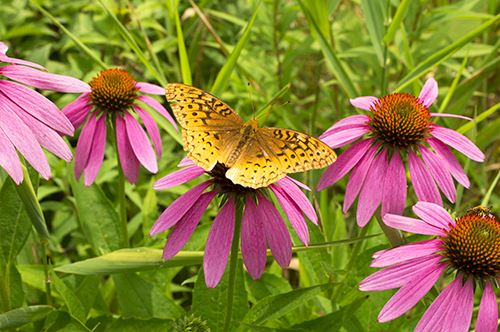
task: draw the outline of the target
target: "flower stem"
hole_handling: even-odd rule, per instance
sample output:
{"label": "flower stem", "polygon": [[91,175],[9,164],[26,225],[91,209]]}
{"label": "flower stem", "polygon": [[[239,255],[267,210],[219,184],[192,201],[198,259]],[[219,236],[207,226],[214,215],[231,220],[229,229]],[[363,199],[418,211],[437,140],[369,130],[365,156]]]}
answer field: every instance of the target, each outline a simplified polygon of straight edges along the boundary
{"label": "flower stem", "polygon": [[44,269],[46,296],[47,304],[52,305],[51,290],[51,282],[49,278],[48,254],[49,252],[48,244],[49,240],[49,234],[44,216],[35,191],[33,186],[27,169],[23,165],[23,176],[24,180],[17,186],[15,186],[18,194],[24,206],[26,212],[28,216],[39,236],[41,247],[41,258]]}
{"label": "flower stem", "polygon": [[375,215],[376,219],[380,226],[390,243],[392,247],[395,247],[400,246],[406,243],[406,241],[402,233],[398,230],[390,227],[386,225],[385,224],[378,215]]}
{"label": "flower stem", "polygon": [[243,209],[243,202],[237,199],[235,210],[235,225],[233,239],[231,248],[230,259],[228,282],[227,293],[227,303],[225,316],[224,320],[223,331],[226,332],[230,330],[232,316],[234,297],[234,292],[236,281],[236,271],[238,260],[239,248],[241,225],[242,221]]}

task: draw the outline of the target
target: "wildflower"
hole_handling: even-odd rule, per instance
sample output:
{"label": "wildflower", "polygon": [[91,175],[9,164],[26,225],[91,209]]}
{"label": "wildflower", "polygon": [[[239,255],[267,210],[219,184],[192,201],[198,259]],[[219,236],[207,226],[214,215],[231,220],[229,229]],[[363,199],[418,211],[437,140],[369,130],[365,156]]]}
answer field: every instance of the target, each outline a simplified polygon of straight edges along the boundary
{"label": "wildflower", "polygon": [[383,218],[387,225],[401,230],[420,234],[437,236],[438,238],[414,243],[375,253],[371,266],[384,268],[360,282],[360,289],[364,291],[385,290],[395,288],[400,288],[382,309],[378,317],[379,322],[385,322],[396,318],[412,308],[433,286],[443,273],[454,276],[454,280],[444,289],[427,310],[416,327],[416,331],[468,331],[471,321],[474,304],[474,289],[483,292],[476,324],[476,332],[497,331],[498,311],[495,293],[493,288],[500,275],[500,223],[496,216],[483,210],[473,209],[461,217],[453,219],[445,209],[433,203],[419,202],[412,209],[420,219],[410,218],[387,213]]}
{"label": "wildflower", "polygon": [[459,115],[430,113],[428,108],[436,100],[438,93],[437,81],[428,79],[418,97],[405,93],[395,93],[379,98],[369,96],[352,99],[351,105],[371,112],[367,115],[354,115],[340,120],[319,137],[334,149],[355,141],[366,134],[370,135],[349,147],[327,170],[318,183],[319,190],[330,186],[352,170],[346,189],[343,211],[347,212],[359,194],[356,217],[359,226],[364,227],[381,204],[381,216],[387,213],[401,214],[405,206],[407,190],[405,159],[408,165],[411,179],[418,200],[442,204],[439,188],[450,202],[455,202],[456,194],[453,178],[465,187],[469,186],[469,180],[462,168],[448,146],[452,147],[473,160],[480,162],[484,160],[484,155],[469,139],[455,131],[430,122],[432,117],[452,117],[470,119]]}
{"label": "wildflower", "polygon": [[[234,184],[224,176],[227,170],[222,164],[218,164],[208,173],[211,178],[194,187],[174,201],[161,215],[151,229],[150,236],[172,228],[163,252],[163,258],[168,261],[186,244],[211,201],[219,194],[223,205],[213,223],[207,239],[204,260],[205,281],[208,287],[215,287],[224,273],[233,239],[237,200],[244,205],[241,228],[241,250],[244,263],[251,277],[256,280],[262,275],[266,262],[266,250],[268,246],[280,266],[285,268],[289,265],[292,254],[292,244],[288,230],[280,214],[270,199],[270,191],[275,196],[301,241],[307,245],[310,240],[304,214],[317,225],[317,217],[314,209],[303,192],[298,187],[307,188],[305,185],[287,176],[266,188],[253,189]],[[205,170],[187,159],[178,165],[185,167],[164,177],[155,183],[155,189],[166,189],[187,182],[204,174]]]}
{"label": "wildflower", "polygon": [[[84,124],[77,144],[75,158],[75,174],[78,179],[83,172],[85,185],[91,185],[95,180],[103,161],[106,142],[106,125],[107,121],[113,124],[116,135],[116,144],[121,167],[127,180],[132,183],[137,182],[140,163],[151,173],[157,173],[157,164],[156,155],[161,156],[162,150],[162,145],[158,126],[149,113],[140,106],[139,101],[149,106],[162,115],[176,128],[176,123],[164,107],[157,101],[151,97],[140,93],[153,94],[157,95],[164,94],[164,89],[152,84],[141,82],[136,82],[127,71],[120,69],[108,69],[100,72],[90,83],[90,87],[81,90],[82,94],[73,102],[69,104],[62,110],[76,128]],[[140,118],[153,143],[154,151],[151,145],[148,136],[136,117]]]}
{"label": "wildflower", "polygon": [[[64,92],[74,92],[87,84],[71,77],[47,73],[45,68],[35,63],[10,57],[6,55],[8,48],[4,43],[0,42],[0,75],[12,80],[0,80],[0,165],[18,185],[23,181],[22,165],[16,150],[24,157],[43,178],[48,179],[51,175],[49,164],[43,152],[42,147],[64,160],[69,162],[72,158],[71,151],[59,134],[73,135],[74,129],[68,120],[51,101],[39,93],[29,88],[24,84],[43,89]],[[23,84],[19,84],[12,81],[16,81]]]}

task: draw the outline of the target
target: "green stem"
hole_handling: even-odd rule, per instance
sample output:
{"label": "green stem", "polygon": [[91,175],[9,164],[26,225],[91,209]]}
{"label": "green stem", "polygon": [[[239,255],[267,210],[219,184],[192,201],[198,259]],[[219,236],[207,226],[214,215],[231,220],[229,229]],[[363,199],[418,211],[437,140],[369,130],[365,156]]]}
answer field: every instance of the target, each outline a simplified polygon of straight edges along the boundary
{"label": "green stem", "polygon": [[27,214],[39,236],[41,245],[41,258],[44,269],[46,294],[47,304],[52,305],[51,290],[51,282],[49,276],[48,255],[49,251],[48,246],[49,238],[49,234],[43,213],[26,167],[23,166],[23,174],[24,180],[16,188],[18,194],[25,208]]}
{"label": "green stem", "polygon": [[126,206],[125,183],[125,177],[122,169],[120,163],[118,156],[117,155],[118,163],[118,174],[119,172],[118,181],[118,199],[119,213],[121,229],[123,240],[123,247],[129,247],[126,210]]}
{"label": "green stem", "polygon": [[375,215],[376,219],[380,226],[390,243],[392,247],[395,247],[400,246],[406,243],[406,241],[403,235],[400,231],[390,227],[386,225],[385,224],[378,215]]}
{"label": "green stem", "polygon": [[236,281],[236,270],[238,261],[239,247],[241,226],[243,210],[243,203],[239,200],[237,200],[235,209],[236,209],[234,233],[233,238],[230,255],[229,276],[227,294],[227,301],[226,312],[224,320],[223,331],[225,332],[229,331],[231,323],[233,307],[234,297],[234,292]]}

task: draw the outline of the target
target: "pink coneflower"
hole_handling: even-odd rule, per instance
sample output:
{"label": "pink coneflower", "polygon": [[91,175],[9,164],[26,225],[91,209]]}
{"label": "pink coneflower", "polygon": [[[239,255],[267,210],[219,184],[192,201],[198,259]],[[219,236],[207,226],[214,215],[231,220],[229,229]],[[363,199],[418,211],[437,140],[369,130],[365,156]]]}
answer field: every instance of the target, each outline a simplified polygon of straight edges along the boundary
{"label": "pink coneflower", "polygon": [[427,310],[416,327],[416,331],[468,331],[471,321],[474,304],[474,289],[483,292],[476,324],[476,332],[497,331],[498,310],[494,288],[500,277],[500,223],[496,216],[484,209],[474,208],[461,217],[453,219],[445,209],[433,203],[419,202],[412,209],[421,220],[387,213],[383,218],[387,225],[401,230],[420,234],[438,236],[438,238],[409,244],[375,253],[371,266],[385,268],[368,277],[360,283],[360,289],[364,291],[386,290],[396,288],[401,288],[386,304],[377,318],[381,323],[397,318],[417,304],[433,286],[445,271],[450,275],[454,275],[454,280],[444,289]]}
{"label": "pink coneflower", "polygon": [[[65,107],[63,111],[76,128],[84,123],[76,148],[75,161],[75,174],[78,179],[83,172],[85,185],[91,185],[95,180],[103,161],[106,142],[106,123],[109,121],[116,132],[116,143],[121,167],[126,178],[132,183],[136,183],[139,175],[139,165],[141,164],[152,173],[157,173],[157,164],[156,155],[160,156],[162,151],[162,144],[158,126],[149,113],[142,108],[138,102],[144,103],[162,115],[176,128],[175,122],[168,112],[158,101],[147,95],[140,95],[139,92],[158,95],[164,95],[164,88],[152,84],[141,82],[136,82],[127,71],[120,69],[108,69],[102,71],[90,81],[90,86],[81,90],[82,94],[76,100]],[[141,120],[154,145],[154,151],[146,133],[137,118]]]}
{"label": "pink coneflower", "polygon": [[[172,228],[163,252],[163,258],[167,260],[173,257],[187,242],[211,201],[218,195],[224,204],[214,220],[207,239],[204,260],[205,283],[209,287],[215,287],[224,273],[230,250],[235,226],[235,218],[237,201],[244,206],[241,228],[241,250],[244,263],[251,277],[256,280],[262,275],[266,262],[266,247],[270,248],[279,265],[284,268],[288,267],[292,254],[292,245],[289,232],[280,214],[270,199],[270,192],[265,188],[253,189],[234,184],[224,176],[227,170],[222,164],[218,164],[208,173],[211,178],[194,187],[173,202],[161,215],[151,229],[150,234],[154,235]],[[299,182],[289,177],[285,177],[268,187],[281,206],[301,241],[307,245],[310,240],[304,214],[317,225],[317,217],[314,209],[299,187],[308,188]],[[186,160],[179,166],[187,166],[162,178],[155,183],[155,189],[166,189],[189,181],[202,175],[206,170]]]}
{"label": "pink coneflower", "polygon": [[23,181],[23,173],[21,163],[16,150],[38,171],[43,178],[48,179],[51,173],[47,159],[43,152],[42,147],[68,162],[72,157],[71,151],[59,134],[73,135],[74,129],[68,120],[51,101],[39,93],[23,85],[29,85],[37,88],[62,92],[76,92],[87,84],[74,78],[65,76],[47,73],[43,67],[35,63],[6,56],[8,48],[4,43],[0,42],[0,75],[21,83],[20,84],[7,80],[0,80],[0,165],[18,185]]}
{"label": "pink coneflower", "polygon": [[427,80],[418,97],[405,93],[395,93],[379,98],[369,96],[352,99],[351,105],[371,112],[367,115],[354,115],[340,120],[319,137],[332,148],[338,148],[354,141],[368,133],[368,136],[350,147],[329,167],[318,183],[319,190],[330,186],[352,170],[346,189],[343,209],[345,214],[359,194],[356,219],[359,226],[365,227],[381,203],[381,215],[388,213],[402,214],[405,206],[407,191],[405,160],[408,165],[412,184],[418,200],[442,204],[439,188],[451,202],[455,202],[456,192],[452,176],[465,187],[469,187],[469,180],[448,145],[475,161],[484,161],[484,155],[469,139],[453,130],[432,123],[430,118],[439,116],[446,117],[468,118],[452,114],[430,113],[428,107],[436,100],[438,93],[437,82],[432,78]]}

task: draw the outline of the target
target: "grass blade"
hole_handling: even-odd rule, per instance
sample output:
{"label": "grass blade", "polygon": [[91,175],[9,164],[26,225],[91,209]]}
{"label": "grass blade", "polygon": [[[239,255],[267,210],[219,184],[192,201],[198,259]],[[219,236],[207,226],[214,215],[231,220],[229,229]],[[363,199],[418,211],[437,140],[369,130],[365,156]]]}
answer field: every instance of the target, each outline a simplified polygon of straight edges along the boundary
{"label": "grass blade", "polygon": [[394,36],[404,17],[406,13],[408,7],[410,3],[410,0],[402,0],[402,1],[399,5],[391,23],[383,39],[383,42],[387,45],[393,40]]}
{"label": "grass blade", "polygon": [[380,65],[383,66],[384,60],[382,45],[382,41],[384,34],[384,10],[382,1],[362,0],[361,5],[364,15],[366,19],[366,26],[368,30],[369,36],[374,48],[374,50]]}
{"label": "grass blade", "polygon": [[500,21],[500,14],[494,17],[452,44],[437,52],[418,65],[400,81],[398,88],[394,91],[399,92],[408,85],[432,69],[432,67],[436,66],[443,62],[474,38],[480,35],[489,28]]}
{"label": "grass blade", "polygon": [[177,5],[174,11],[175,13],[175,19],[177,38],[179,57],[182,79],[184,84],[192,85],[192,77],[191,72],[188,55],[186,49],[179,15]]}

